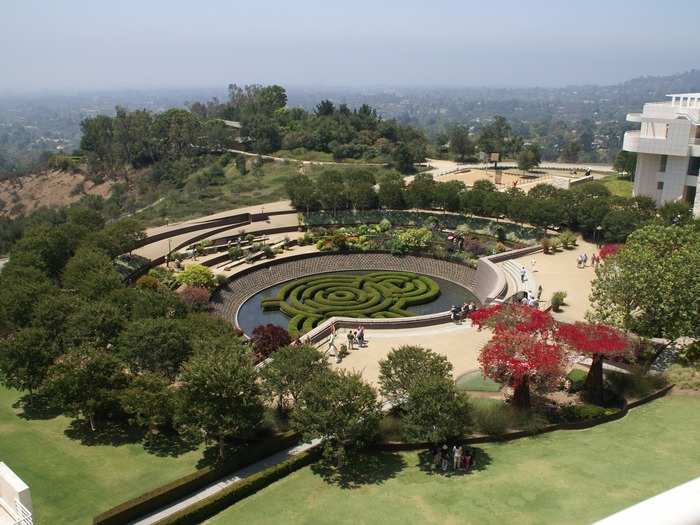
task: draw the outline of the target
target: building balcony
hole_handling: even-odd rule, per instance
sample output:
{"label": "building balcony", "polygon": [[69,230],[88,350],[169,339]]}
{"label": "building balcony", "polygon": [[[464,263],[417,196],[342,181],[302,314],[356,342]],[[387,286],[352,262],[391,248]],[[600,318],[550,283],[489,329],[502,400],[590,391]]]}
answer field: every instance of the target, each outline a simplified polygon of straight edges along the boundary
{"label": "building balcony", "polygon": [[626,120],[629,122],[641,123],[642,119],[642,113],[630,113],[626,115]]}
{"label": "building balcony", "polygon": [[639,152],[640,147],[639,143],[640,139],[640,131],[628,131],[624,133],[623,144],[623,150],[633,152]]}

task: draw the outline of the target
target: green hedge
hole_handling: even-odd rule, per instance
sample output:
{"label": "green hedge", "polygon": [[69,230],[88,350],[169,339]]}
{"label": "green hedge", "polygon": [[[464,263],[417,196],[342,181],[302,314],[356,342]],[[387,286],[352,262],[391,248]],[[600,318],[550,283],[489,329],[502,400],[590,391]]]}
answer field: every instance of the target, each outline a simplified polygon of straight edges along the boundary
{"label": "green hedge", "polygon": [[292,432],[287,432],[262,442],[246,447],[233,457],[223,463],[213,466],[203,468],[123,503],[93,518],[93,525],[125,525],[189,495],[217,481],[227,475],[280,451],[295,445],[299,439],[299,434]]}
{"label": "green hedge", "polygon": [[198,502],[159,521],[157,525],[190,525],[203,522],[205,520],[226,509],[237,502],[259,491],[276,481],[320,459],[320,447],[315,447],[291,457],[283,462],[236,482]]}
{"label": "green hedge", "polygon": [[275,297],[261,302],[262,310],[278,310],[291,319],[288,323],[288,330],[292,337],[297,337],[315,327],[322,321],[334,316],[361,318],[406,317],[416,315],[406,309],[406,307],[428,303],[436,299],[440,293],[439,285],[429,277],[408,272],[392,271],[380,271],[364,274],[321,274],[297,279],[284,284],[279,290]]}

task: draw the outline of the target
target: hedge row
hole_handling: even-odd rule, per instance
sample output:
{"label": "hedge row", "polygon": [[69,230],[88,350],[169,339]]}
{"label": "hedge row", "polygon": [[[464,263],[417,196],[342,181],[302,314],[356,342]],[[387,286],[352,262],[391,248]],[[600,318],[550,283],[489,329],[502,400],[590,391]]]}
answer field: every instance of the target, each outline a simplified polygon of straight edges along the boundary
{"label": "hedge row", "polygon": [[203,468],[123,503],[93,518],[93,525],[124,525],[160,509],[201,489],[238,470],[280,451],[293,446],[299,441],[298,433],[288,432],[246,447],[233,457],[226,461],[217,465]]}
{"label": "hedge row", "polygon": [[299,453],[280,463],[232,484],[218,492],[207,497],[200,501],[157,522],[157,525],[190,525],[200,523],[229,507],[239,501],[261,490],[276,481],[320,459],[320,447],[314,447],[306,451]]}

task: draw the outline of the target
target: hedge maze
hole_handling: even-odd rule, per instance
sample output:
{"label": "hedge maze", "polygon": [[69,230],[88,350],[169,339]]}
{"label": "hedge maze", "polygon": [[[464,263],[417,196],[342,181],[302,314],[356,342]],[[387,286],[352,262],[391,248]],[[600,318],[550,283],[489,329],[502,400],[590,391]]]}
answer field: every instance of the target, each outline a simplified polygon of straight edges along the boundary
{"label": "hedge maze", "polygon": [[440,289],[437,283],[428,277],[408,272],[384,271],[365,274],[324,274],[293,280],[282,286],[275,298],[265,300],[260,304],[264,310],[279,310],[289,318],[288,329],[292,337],[296,337],[312,329],[324,320],[334,316],[340,316],[358,318],[390,318],[407,317],[416,315],[405,308],[415,305],[428,303],[439,297]]}

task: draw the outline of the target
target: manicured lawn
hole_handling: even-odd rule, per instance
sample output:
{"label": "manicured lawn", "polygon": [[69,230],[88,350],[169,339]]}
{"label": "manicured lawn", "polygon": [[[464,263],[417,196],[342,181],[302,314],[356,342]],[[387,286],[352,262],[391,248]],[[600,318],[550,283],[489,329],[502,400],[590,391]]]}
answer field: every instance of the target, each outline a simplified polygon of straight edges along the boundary
{"label": "manicured lawn", "polygon": [[286,523],[291,524],[414,524],[421,523],[472,524],[505,523],[532,524],[549,523],[586,524],[700,475],[700,398],[674,396],[659,400],[633,411],[624,419],[591,429],[579,431],[565,431],[503,444],[480,445],[477,470],[470,474],[449,476],[431,472],[421,467],[418,453],[384,454],[365,459],[371,464],[359,466],[343,488],[337,484],[328,484],[311,466],[297,472],[227,510],[207,522],[211,525]]}
{"label": "manicured lawn", "polygon": [[18,416],[12,405],[19,397],[16,392],[0,388],[0,460],[8,464],[30,487],[34,508],[35,522],[39,525],[91,524],[93,516],[125,500],[193,471],[202,456],[201,450],[187,452],[176,457],[160,456],[145,451],[141,443],[135,443],[127,436],[102,436],[88,435],[86,439],[102,441],[125,442],[117,445],[107,444],[84,445],[78,436],[71,438],[66,433],[74,434],[69,419],[62,417],[29,420]]}
{"label": "manicured lawn", "polygon": [[494,381],[489,378],[485,378],[481,372],[482,371],[472,371],[464,374],[456,379],[456,385],[458,389],[466,391],[473,391],[496,392],[500,391],[502,385]]}
{"label": "manicured lawn", "polygon": [[600,180],[610,191],[614,195],[631,198],[634,184],[632,180],[626,179],[621,179],[616,175],[609,175]]}

